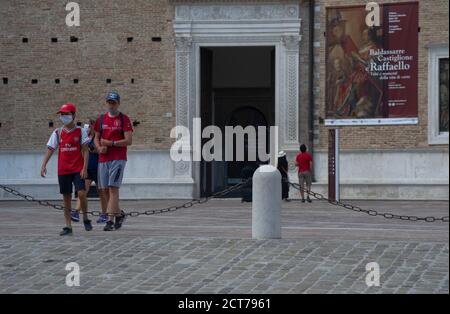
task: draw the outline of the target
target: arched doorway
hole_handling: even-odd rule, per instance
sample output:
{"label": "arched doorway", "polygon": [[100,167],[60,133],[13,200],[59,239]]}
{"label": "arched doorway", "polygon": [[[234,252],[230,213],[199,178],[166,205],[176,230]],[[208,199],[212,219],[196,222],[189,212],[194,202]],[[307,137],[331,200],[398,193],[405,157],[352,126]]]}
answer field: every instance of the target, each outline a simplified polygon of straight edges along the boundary
{"label": "arched doorway", "polygon": [[[221,161],[202,161],[200,167],[200,191],[202,196],[207,196],[241,182],[243,168],[255,170],[259,162],[249,151],[258,152],[257,141],[248,141],[248,135],[243,136],[244,147],[237,147],[238,139],[234,135],[233,144],[233,158],[225,154],[230,148],[225,146],[226,127],[240,127],[244,129],[249,126],[253,126],[257,136],[258,127],[262,126],[266,127],[266,141],[269,141],[270,137],[268,133],[269,127],[275,125],[275,46],[240,46],[238,47],[206,47],[201,49],[201,110],[202,128],[213,125],[221,129],[223,137],[223,155]],[[244,155],[243,161],[237,158],[238,153]],[[230,194],[226,197],[238,196]],[[204,144],[209,139],[203,139]],[[266,142],[266,152],[269,146]]]}
{"label": "arched doorway", "polygon": [[[235,109],[230,115],[227,125],[232,127],[241,126],[245,128],[249,126],[254,127],[257,131],[259,126],[264,126],[266,130],[266,151],[269,146],[269,136],[268,131],[270,126],[267,119],[261,111],[254,107],[250,106],[243,106],[243,107]],[[244,155],[245,161],[239,161],[227,162],[227,180],[228,185],[238,183],[242,175],[242,172],[245,167],[255,170],[260,162],[257,155],[257,160],[249,160],[249,150],[253,149],[258,152],[259,135],[257,132],[255,147],[248,146],[254,144],[249,144],[248,138],[246,136],[244,142],[245,148]],[[237,160],[236,155],[238,154],[234,150],[234,160]],[[234,143],[233,147],[236,147],[236,143]]]}

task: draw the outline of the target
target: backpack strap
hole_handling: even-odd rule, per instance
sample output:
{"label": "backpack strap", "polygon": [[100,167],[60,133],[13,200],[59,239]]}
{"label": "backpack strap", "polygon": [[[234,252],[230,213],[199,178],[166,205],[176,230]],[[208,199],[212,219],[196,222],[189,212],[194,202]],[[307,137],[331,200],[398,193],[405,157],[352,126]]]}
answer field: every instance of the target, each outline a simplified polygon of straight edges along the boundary
{"label": "backpack strap", "polygon": [[104,114],[100,114],[99,121],[99,126],[100,140],[102,137],[103,126]]}
{"label": "backpack strap", "polygon": [[62,133],[63,127],[61,127],[55,130],[57,140],[57,144],[59,148],[60,142],[60,138]]}
{"label": "backpack strap", "polygon": [[80,149],[83,145],[82,146],[83,138],[83,128],[79,126],[76,127],[80,130],[79,142],[80,146]]}
{"label": "backpack strap", "polygon": [[124,116],[122,112],[120,112],[121,128],[122,135],[125,139],[124,124]]}

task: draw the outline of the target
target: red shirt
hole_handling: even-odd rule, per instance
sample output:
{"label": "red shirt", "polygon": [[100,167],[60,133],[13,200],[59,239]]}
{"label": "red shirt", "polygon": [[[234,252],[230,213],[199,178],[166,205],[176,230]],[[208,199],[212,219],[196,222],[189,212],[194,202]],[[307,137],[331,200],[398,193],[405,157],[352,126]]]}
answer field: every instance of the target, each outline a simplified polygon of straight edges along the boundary
{"label": "red shirt", "polygon": [[300,173],[304,172],[311,171],[311,163],[313,160],[311,155],[307,152],[303,153],[299,153],[296,158],[296,161],[298,165],[298,172]]}
{"label": "red shirt", "polygon": [[59,146],[58,161],[58,176],[79,173],[82,171],[84,164],[83,156],[81,151],[82,145],[86,145],[89,140],[80,127],[76,127],[71,130],[67,130],[64,128],[55,130],[49,140],[47,147],[52,150],[55,150]]}
{"label": "red shirt", "polygon": [[[123,132],[133,131],[132,125],[129,117],[123,114],[123,127],[121,124],[121,119],[120,114],[114,117],[110,117],[109,113],[103,114],[103,123],[102,127],[101,138],[112,141],[116,141],[123,140],[124,136]],[[111,147],[107,147],[107,152],[104,154],[99,154],[99,162],[107,162],[115,160],[127,160],[127,147],[113,147],[109,146]],[[100,116],[95,123],[94,129],[96,132],[100,132]]]}

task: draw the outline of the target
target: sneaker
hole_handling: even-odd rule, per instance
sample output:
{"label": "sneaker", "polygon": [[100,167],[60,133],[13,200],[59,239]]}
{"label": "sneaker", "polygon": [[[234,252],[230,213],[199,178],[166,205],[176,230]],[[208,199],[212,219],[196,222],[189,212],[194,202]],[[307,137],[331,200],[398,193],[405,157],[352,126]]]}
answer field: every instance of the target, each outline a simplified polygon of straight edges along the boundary
{"label": "sneaker", "polygon": [[84,220],[83,222],[85,230],[87,231],[91,231],[93,228],[90,220]]}
{"label": "sneaker", "polygon": [[308,196],[307,201],[308,203],[312,203],[312,201]]}
{"label": "sneaker", "polygon": [[114,222],[110,221],[107,221],[105,227],[104,226],[104,231],[113,231],[114,229]]}
{"label": "sneaker", "polygon": [[66,227],[64,227],[60,233],[60,236],[66,236],[73,235],[73,233],[72,228]]}
{"label": "sneaker", "polygon": [[71,213],[71,220],[74,222],[79,222],[80,220],[79,216],[79,212],[76,210],[72,210]]}
{"label": "sneaker", "polygon": [[121,211],[121,214],[115,218],[115,222],[114,226],[116,230],[120,229],[122,226],[122,225],[126,218],[125,212],[123,211]]}
{"label": "sneaker", "polygon": [[305,199],[302,199],[301,202],[304,203],[306,202]]}
{"label": "sneaker", "polygon": [[101,214],[97,220],[96,223],[99,224],[106,223],[108,220],[108,215],[106,214]]}
{"label": "sneaker", "polygon": [[291,202],[291,201],[289,198],[285,198],[284,201],[287,202]]}

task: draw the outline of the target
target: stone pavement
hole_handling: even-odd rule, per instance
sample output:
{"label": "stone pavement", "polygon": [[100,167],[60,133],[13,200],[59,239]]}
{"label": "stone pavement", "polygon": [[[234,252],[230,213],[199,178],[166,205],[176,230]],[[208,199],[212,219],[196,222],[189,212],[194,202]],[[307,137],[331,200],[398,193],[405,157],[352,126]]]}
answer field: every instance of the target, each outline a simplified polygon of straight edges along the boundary
{"label": "stone pavement", "polygon": [[[74,226],[74,237],[62,238],[57,236],[63,220],[61,212],[23,202],[0,202],[1,219],[0,224],[0,293],[399,293],[449,293],[449,224],[393,221],[352,212],[321,202],[311,204],[287,203],[283,204],[283,240],[257,241],[251,239],[251,205],[234,200],[214,200],[206,204],[172,213],[149,217],[129,218],[122,230],[104,234],[100,226],[94,225],[95,230],[87,234],[79,223]],[[448,216],[448,202],[403,202],[357,201],[363,207],[402,214]],[[129,201],[121,203],[124,209],[149,209],[180,203],[174,200],[159,201]],[[81,272],[80,288],[65,286],[66,266],[69,262],[78,262]],[[366,287],[366,263],[377,262],[381,268],[380,287]],[[98,209],[98,203],[91,202],[92,209]]]}

